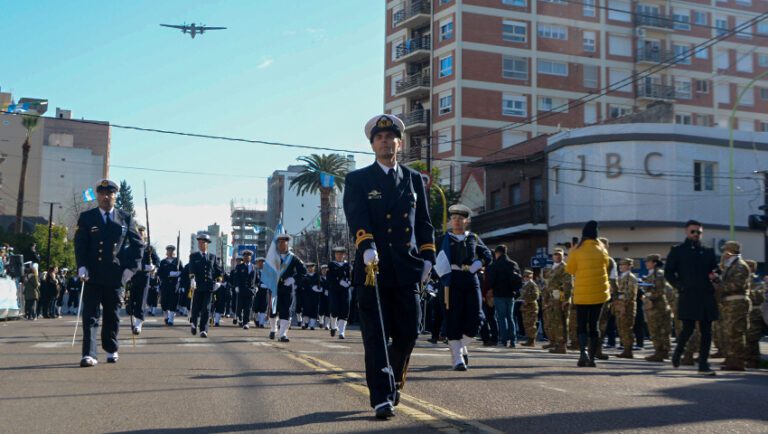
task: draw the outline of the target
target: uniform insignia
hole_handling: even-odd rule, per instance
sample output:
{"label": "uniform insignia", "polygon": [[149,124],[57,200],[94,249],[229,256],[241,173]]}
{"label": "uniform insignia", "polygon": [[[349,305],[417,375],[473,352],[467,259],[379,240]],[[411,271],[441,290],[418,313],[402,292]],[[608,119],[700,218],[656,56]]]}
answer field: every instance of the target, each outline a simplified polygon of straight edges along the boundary
{"label": "uniform insignia", "polygon": [[382,116],[378,121],[377,124],[377,128],[390,128],[393,124],[391,120],[387,117]]}
{"label": "uniform insignia", "polygon": [[382,197],[382,193],[376,190],[373,190],[368,193],[368,199],[381,199]]}
{"label": "uniform insignia", "polygon": [[90,228],[91,232],[98,232],[99,230],[100,229],[96,226],[94,226]]}
{"label": "uniform insignia", "polygon": [[109,186],[109,182],[105,179],[106,180],[102,180],[101,185],[101,187],[107,187]]}

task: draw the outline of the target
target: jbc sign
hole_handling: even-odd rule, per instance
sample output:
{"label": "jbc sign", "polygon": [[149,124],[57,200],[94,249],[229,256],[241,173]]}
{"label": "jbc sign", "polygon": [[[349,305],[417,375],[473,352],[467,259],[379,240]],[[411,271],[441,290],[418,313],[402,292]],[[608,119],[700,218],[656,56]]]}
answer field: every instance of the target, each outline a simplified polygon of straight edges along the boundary
{"label": "jbc sign", "polygon": [[[604,172],[607,178],[620,178],[624,172],[624,168],[622,165],[622,158],[620,154],[616,153],[605,153],[605,170],[599,170],[599,172]],[[662,158],[663,154],[659,152],[648,152],[643,159],[643,169],[646,174],[651,177],[661,177],[665,174],[653,168],[654,160]],[[580,165],[580,175],[577,182],[582,183],[586,178],[587,172],[596,170],[587,169],[587,155],[577,155]]]}

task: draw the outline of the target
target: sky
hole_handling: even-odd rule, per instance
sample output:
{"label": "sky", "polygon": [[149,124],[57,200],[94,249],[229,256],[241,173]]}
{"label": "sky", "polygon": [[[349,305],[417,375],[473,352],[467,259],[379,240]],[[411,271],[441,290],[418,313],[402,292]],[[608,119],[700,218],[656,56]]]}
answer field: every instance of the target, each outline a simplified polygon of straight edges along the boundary
{"label": "sky", "polygon": [[[230,0],[102,2],[91,0],[16,2],[0,0],[0,12],[6,41],[0,51],[0,88],[19,97],[48,98],[50,116],[59,107],[72,110],[75,118],[108,121],[112,124],[370,152],[363,130],[365,122],[383,109],[385,2],[378,0]],[[296,158],[316,151],[125,130],[112,127],[110,178],[127,181],[134,191],[139,219],[144,221],[143,182],[147,185],[153,245],[175,244],[177,232],[182,231],[182,258],[188,251],[189,234],[216,222],[229,229],[229,203],[233,199],[266,209],[266,181],[272,172],[296,163]],[[197,36],[194,40],[178,30],[160,27],[160,23],[173,24],[192,23],[229,27]],[[118,166],[195,172],[196,174],[163,173]],[[357,154],[358,168],[373,161],[371,156]]]}

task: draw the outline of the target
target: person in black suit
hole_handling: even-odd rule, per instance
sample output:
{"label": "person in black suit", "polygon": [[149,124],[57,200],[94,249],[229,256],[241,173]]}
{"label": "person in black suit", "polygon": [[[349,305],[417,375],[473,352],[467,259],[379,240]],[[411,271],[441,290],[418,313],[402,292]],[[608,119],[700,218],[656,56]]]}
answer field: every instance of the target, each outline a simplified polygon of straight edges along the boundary
{"label": "person in black suit", "polygon": [[237,305],[237,310],[234,317],[240,318],[240,324],[243,329],[249,329],[250,315],[252,310],[254,298],[257,292],[257,277],[258,271],[252,262],[252,253],[249,249],[242,252],[243,259],[242,263],[238,264],[233,273],[233,282],[231,283],[234,287],[238,298]]}
{"label": "person in black suit", "polygon": [[119,311],[121,303],[122,287],[133,275],[138,268],[143,255],[144,245],[134,220],[130,214],[115,208],[116,198],[119,187],[114,181],[103,179],[96,185],[98,207],[81,213],[79,217],[74,238],[76,259],[79,277],[86,280],[83,296],[83,337],[81,367],[95,366],[97,362],[96,334],[99,326],[99,307],[103,307],[103,327],[101,333],[102,348],[108,353],[107,363],[116,363],[118,359],[118,339]]}
{"label": "person in black suit", "polygon": [[210,236],[204,233],[200,233],[197,237],[199,251],[191,254],[189,260],[189,271],[190,279],[194,279],[196,287],[193,294],[190,320],[192,336],[197,334],[198,325],[201,330],[200,338],[208,338],[208,326],[210,311],[210,305],[213,292],[219,288],[222,277],[222,270],[217,257],[213,254],[208,252],[208,245],[211,241]]}
{"label": "person in black suit", "polygon": [[337,331],[339,332],[339,339],[345,339],[345,333],[347,322],[349,318],[350,306],[351,266],[345,259],[346,248],[338,246],[333,249],[334,256],[334,260],[328,264],[327,279],[330,317],[330,334],[333,338]]}
{"label": "person in black suit", "polygon": [[175,257],[174,254],[176,247],[169,244],[166,248],[166,257],[159,263],[157,275],[160,279],[161,307],[165,314],[165,324],[169,326],[173,326],[174,318],[180,304],[179,298],[183,295],[180,292],[180,279],[183,267],[184,267],[179,258]]}
{"label": "person in black suit", "polygon": [[[353,270],[352,283],[356,288],[361,328],[365,352],[366,380],[370,395],[370,402],[378,419],[387,419],[394,416],[394,407],[398,402],[398,390],[402,388],[409,359],[417,338],[421,314],[419,285],[427,280],[435,260],[434,229],[430,220],[424,182],[419,173],[397,162],[397,154],[402,144],[403,122],[394,115],[383,114],[372,118],[364,127],[377,160],[370,166],[351,172],[346,176],[343,202],[346,218],[357,248]],[[366,278],[375,265],[379,266],[374,286],[366,285]]]}
{"label": "person in black suit", "polygon": [[256,280],[257,290],[253,309],[255,314],[256,314],[254,319],[255,323],[258,328],[264,328],[267,320],[266,313],[268,308],[269,290],[265,283],[262,282],[262,272],[265,261],[265,257],[256,257],[255,262]]}

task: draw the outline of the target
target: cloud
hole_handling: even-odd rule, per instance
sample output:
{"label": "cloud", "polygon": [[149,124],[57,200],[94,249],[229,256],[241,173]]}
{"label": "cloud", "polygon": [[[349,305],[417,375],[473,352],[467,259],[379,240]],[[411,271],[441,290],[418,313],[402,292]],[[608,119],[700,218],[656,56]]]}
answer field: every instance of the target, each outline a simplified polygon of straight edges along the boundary
{"label": "cloud", "polygon": [[268,68],[272,65],[274,61],[272,58],[268,58],[261,62],[257,67],[259,69],[264,69]]}

